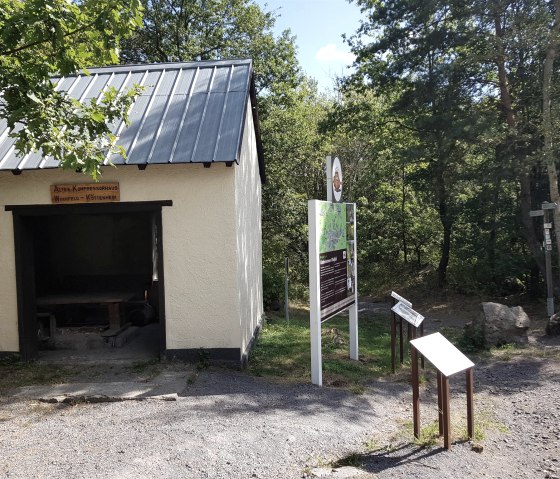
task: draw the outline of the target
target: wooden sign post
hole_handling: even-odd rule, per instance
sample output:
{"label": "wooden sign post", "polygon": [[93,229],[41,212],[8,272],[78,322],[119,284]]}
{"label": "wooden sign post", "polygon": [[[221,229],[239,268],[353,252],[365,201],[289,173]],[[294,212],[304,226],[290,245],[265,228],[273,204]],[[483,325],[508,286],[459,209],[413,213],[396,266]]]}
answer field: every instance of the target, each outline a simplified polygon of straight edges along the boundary
{"label": "wooden sign post", "polygon": [[473,372],[474,364],[439,332],[410,341],[412,362],[413,413],[414,433],[415,439],[420,436],[419,388],[419,378],[418,353],[422,354],[425,358],[433,364],[437,371],[439,434],[444,436],[444,447],[449,450],[451,446],[449,377],[459,372],[466,371],[467,419],[468,438],[472,439],[474,435],[473,392]]}
{"label": "wooden sign post", "polygon": [[[392,291],[391,295],[393,302],[391,321],[391,361],[392,373],[395,373],[396,339],[396,329],[397,317],[399,322],[400,358],[400,365],[404,360],[403,320],[407,321],[408,325],[407,332],[407,339],[408,341],[424,334],[423,325],[424,317],[411,308],[413,304],[396,293]],[[422,368],[424,368],[424,360],[422,357]]]}

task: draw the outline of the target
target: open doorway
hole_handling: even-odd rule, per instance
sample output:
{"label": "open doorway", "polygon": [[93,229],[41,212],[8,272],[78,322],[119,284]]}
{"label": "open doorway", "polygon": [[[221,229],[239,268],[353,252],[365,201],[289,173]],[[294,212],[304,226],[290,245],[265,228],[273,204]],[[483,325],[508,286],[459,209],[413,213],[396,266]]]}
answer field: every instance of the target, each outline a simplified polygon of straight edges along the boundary
{"label": "open doorway", "polygon": [[111,204],[20,207],[13,207],[18,297],[18,307],[21,355],[24,360],[52,356],[57,352],[67,351],[70,356],[83,355],[93,359],[102,359],[106,357],[157,357],[165,347],[165,323],[163,277],[161,203],[109,203]]}

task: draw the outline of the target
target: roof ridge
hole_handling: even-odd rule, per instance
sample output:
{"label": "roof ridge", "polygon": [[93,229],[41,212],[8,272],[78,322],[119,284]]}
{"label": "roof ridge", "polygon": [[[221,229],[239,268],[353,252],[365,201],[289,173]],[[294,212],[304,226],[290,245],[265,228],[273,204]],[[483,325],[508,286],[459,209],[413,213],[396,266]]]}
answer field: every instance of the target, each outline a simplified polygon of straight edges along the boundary
{"label": "roof ridge", "polygon": [[[200,68],[212,68],[216,66],[223,66],[225,67],[239,65],[252,65],[252,59],[248,58],[236,58],[234,59],[209,60],[193,61],[147,63],[127,64],[111,65],[87,68],[87,71],[91,73],[133,71],[151,71],[175,69]],[[71,77],[84,74],[84,70],[70,75],[66,75],[66,77]]]}

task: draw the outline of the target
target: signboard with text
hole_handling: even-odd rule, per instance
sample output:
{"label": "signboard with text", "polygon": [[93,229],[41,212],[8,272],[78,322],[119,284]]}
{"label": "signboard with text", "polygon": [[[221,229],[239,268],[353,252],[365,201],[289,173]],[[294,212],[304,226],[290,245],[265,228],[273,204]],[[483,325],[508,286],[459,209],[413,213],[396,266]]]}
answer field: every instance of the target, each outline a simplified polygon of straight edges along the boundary
{"label": "signboard with text", "polygon": [[354,204],[335,203],[318,201],[318,230],[317,234],[319,255],[319,275],[321,320],[324,320],[347,308],[354,303],[355,278],[354,269],[355,265],[354,250]]}
{"label": "signboard with text", "polygon": [[327,188],[327,201],[308,200],[309,250],[309,287],[311,366],[311,379],[313,384],[322,386],[322,328],[321,324],[331,317],[344,310],[348,310],[349,354],[350,359],[359,360],[358,337],[358,304],[356,254],[356,205],[352,203],[342,203],[342,169],[339,159],[328,156],[326,160]]}
{"label": "signboard with text", "polygon": [[119,183],[87,183],[85,184],[59,184],[51,185],[50,189],[51,195],[51,202],[55,204],[98,203],[105,202],[116,202],[120,201],[120,192]]}

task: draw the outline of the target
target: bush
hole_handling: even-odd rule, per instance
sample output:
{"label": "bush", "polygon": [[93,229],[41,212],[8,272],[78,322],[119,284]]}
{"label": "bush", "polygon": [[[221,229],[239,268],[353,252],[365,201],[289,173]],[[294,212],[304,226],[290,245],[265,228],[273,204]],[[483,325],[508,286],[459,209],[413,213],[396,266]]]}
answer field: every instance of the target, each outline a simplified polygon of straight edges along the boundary
{"label": "bush", "polygon": [[265,310],[279,310],[283,302],[284,288],[284,280],[283,273],[269,267],[265,267],[263,270],[263,301]]}

